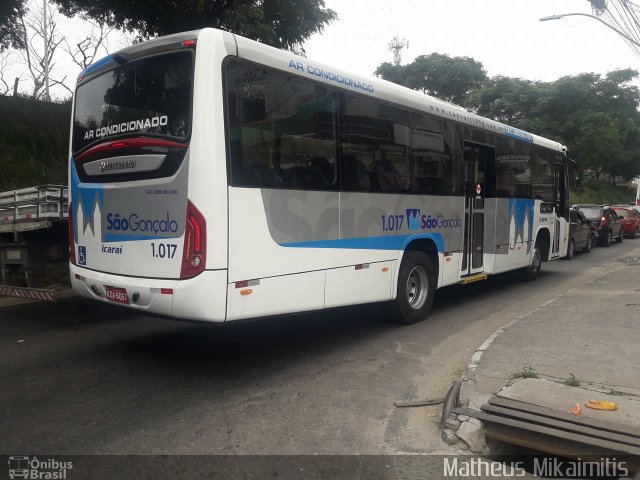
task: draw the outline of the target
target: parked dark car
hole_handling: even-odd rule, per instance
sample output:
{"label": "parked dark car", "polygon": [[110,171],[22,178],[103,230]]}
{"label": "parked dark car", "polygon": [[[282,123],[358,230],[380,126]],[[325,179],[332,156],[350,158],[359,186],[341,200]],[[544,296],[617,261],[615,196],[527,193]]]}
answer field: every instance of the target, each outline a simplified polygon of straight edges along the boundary
{"label": "parked dark car", "polygon": [[598,233],[598,238],[600,245],[609,247],[614,237],[618,243],[623,242],[623,229],[624,227],[622,222],[612,207],[593,204],[580,204],[572,206],[583,214],[591,223],[592,229]]}
{"label": "parked dark car", "polygon": [[623,230],[624,234],[629,236],[633,239],[637,238],[637,237],[640,232],[640,213],[632,207],[620,205],[621,206],[616,205],[612,207],[619,217],[620,217],[623,224]]}
{"label": "parked dark car", "polygon": [[579,249],[586,253],[590,252],[595,242],[595,235],[591,228],[590,221],[586,219],[582,212],[571,208],[570,213],[569,242],[566,256],[565,258],[569,260],[573,258],[575,251]]}

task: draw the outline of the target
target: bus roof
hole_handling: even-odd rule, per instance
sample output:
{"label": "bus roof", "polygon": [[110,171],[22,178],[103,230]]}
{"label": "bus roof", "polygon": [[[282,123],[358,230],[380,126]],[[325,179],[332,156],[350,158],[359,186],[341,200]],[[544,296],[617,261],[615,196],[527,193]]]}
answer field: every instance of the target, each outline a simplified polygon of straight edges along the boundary
{"label": "bus roof", "polygon": [[341,90],[367,94],[379,99],[453,120],[461,124],[522,141],[539,145],[562,153],[566,153],[566,147],[558,142],[476,115],[459,106],[416,91],[373,76],[365,76],[349,72],[341,68],[307,59],[288,51],[278,49],[234,34],[211,28],[204,29],[165,36],[131,46],[119,51],[100,60],[80,73],[79,80],[91,74],[117,60],[118,55],[126,55],[137,56],[143,52],[169,46],[185,40],[199,38],[203,35],[220,37],[226,42],[233,38],[237,55],[242,58],[267,65],[267,66],[325,83]]}

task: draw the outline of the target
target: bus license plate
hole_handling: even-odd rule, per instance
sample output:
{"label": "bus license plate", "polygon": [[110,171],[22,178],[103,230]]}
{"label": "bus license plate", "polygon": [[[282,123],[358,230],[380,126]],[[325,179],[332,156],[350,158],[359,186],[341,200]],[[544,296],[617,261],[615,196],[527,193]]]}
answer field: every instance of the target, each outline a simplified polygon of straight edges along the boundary
{"label": "bus license plate", "polygon": [[106,296],[107,300],[118,303],[129,304],[129,300],[128,295],[126,289],[108,286],[105,286],[106,292]]}

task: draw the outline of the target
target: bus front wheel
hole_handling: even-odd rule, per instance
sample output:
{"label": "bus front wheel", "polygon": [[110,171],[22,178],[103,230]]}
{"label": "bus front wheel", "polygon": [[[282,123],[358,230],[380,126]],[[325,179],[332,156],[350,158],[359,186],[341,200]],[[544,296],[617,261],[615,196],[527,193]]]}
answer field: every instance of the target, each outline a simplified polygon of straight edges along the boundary
{"label": "bus front wheel", "polygon": [[531,265],[522,269],[522,275],[525,281],[532,281],[536,279],[539,275],[541,269],[542,261],[542,254],[538,242],[536,242],[532,258]]}
{"label": "bus front wheel", "polygon": [[398,275],[397,295],[393,303],[393,318],[397,323],[406,324],[412,324],[422,320],[428,315],[433,303],[435,288],[435,268],[432,261],[423,251],[405,251]]}

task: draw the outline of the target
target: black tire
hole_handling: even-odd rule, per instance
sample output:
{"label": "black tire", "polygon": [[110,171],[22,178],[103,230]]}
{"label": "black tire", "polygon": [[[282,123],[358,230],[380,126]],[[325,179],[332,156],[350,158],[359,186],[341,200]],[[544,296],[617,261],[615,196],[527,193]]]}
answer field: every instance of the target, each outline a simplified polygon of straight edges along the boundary
{"label": "black tire", "polygon": [[423,251],[405,251],[400,268],[398,278],[396,299],[392,302],[392,312],[394,321],[401,324],[412,324],[424,320],[427,316],[433,304],[436,278],[436,271],[432,261]]}
{"label": "black tire", "polygon": [[538,243],[535,243],[534,250],[531,265],[522,269],[522,278],[526,281],[532,281],[537,279],[539,275],[541,269],[542,261],[542,254]]}
{"label": "black tire", "polygon": [[603,246],[608,247],[610,247],[612,243],[612,235],[610,229],[607,233],[607,234],[602,241]]}
{"label": "black tire", "polygon": [[566,260],[572,260],[574,256],[575,252],[575,243],[573,237],[569,242],[567,250],[567,253],[565,257]]}
{"label": "black tire", "polygon": [[590,253],[592,248],[592,243],[593,241],[591,236],[588,237],[585,247],[583,247],[582,251],[585,253]]}

